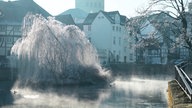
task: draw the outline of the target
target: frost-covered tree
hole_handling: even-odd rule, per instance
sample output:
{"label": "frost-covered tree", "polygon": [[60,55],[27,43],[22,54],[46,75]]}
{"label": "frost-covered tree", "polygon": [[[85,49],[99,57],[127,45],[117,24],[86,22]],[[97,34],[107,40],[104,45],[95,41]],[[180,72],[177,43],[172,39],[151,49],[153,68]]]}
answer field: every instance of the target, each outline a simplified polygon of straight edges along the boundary
{"label": "frost-covered tree", "polygon": [[[176,20],[180,22],[180,24],[176,25],[178,29],[176,30],[179,30],[174,32],[178,32],[180,30],[179,40],[178,38],[177,40],[179,44],[180,42],[180,46],[184,47],[192,51],[192,37],[190,31],[187,29],[192,29],[187,27],[189,27],[189,24],[192,20],[187,18],[190,13],[187,12],[187,7],[189,3],[188,0],[150,0],[150,2],[148,8],[143,12],[152,13],[162,11],[160,12],[164,11],[166,14],[170,15]],[[157,10],[153,7],[159,7],[158,10]]]}
{"label": "frost-covered tree", "polygon": [[[138,38],[138,36],[140,33],[142,28],[148,26],[141,26],[144,20],[149,20],[152,25],[162,34],[164,43],[166,43],[170,51],[176,48],[185,48],[189,50],[189,52],[190,52],[192,51],[192,30],[191,26],[192,18],[191,19],[192,15],[191,13],[187,12],[188,0],[150,0],[149,4],[148,5],[144,10],[142,7],[142,9],[138,11],[141,15],[141,16],[134,18],[130,21],[127,25],[130,30],[134,31],[136,37]],[[139,46],[145,46],[145,42],[142,43],[144,44],[139,43]],[[152,41],[151,41],[151,43],[156,43]],[[190,58],[191,56],[191,52],[190,54]],[[138,45],[136,45],[137,46],[138,48]]]}

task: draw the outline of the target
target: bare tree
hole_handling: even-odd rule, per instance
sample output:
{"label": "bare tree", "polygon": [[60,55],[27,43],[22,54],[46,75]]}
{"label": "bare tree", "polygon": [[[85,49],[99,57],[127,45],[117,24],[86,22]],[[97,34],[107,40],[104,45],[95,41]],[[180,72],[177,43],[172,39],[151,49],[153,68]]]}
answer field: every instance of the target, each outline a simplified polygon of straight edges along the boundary
{"label": "bare tree", "polygon": [[[181,22],[181,24],[179,28],[181,28],[181,32],[180,39],[183,41],[179,43],[183,43],[182,42],[184,43],[182,46],[190,50],[191,52],[192,50],[192,37],[188,30],[188,26],[187,15],[188,14],[186,10],[189,2],[187,1],[189,0],[150,0],[149,6],[146,8],[147,9],[141,12],[148,13],[153,13],[159,11],[157,12],[162,11],[163,11],[168,14],[174,16],[172,17]],[[153,8],[155,7],[157,7],[155,6],[162,7],[162,9],[157,10]]]}

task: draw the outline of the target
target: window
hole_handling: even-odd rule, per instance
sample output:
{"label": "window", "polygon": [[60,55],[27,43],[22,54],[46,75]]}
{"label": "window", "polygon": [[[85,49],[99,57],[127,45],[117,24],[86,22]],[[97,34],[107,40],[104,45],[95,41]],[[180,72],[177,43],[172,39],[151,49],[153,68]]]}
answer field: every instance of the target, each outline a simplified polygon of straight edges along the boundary
{"label": "window", "polygon": [[0,37],[0,42],[3,41],[3,38]]}
{"label": "window", "polygon": [[12,38],[11,37],[7,37],[6,40],[7,44],[8,43],[12,42]]}
{"label": "window", "polygon": [[104,19],[104,16],[99,16],[98,19]]}
{"label": "window", "polygon": [[6,26],[2,26],[4,25],[0,26],[0,31],[6,31]]}
{"label": "window", "polygon": [[116,52],[114,49],[113,54],[113,62],[117,61],[115,60]]}
{"label": "window", "polygon": [[124,47],[124,51],[126,54],[127,49],[128,48]]}
{"label": "window", "polygon": [[119,32],[121,32],[121,27],[119,27]]}
{"label": "window", "polygon": [[114,49],[113,54],[114,55],[116,55],[116,51]]}
{"label": "window", "polygon": [[115,26],[112,27],[113,31],[115,30]]}
{"label": "window", "polygon": [[19,26],[15,26],[14,29],[14,31],[20,31],[20,27]]}
{"label": "window", "polygon": [[130,59],[132,62],[133,58],[133,54],[130,54]]}
{"label": "window", "polygon": [[121,45],[121,37],[119,37],[119,45]]}
{"label": "window", "polygon": [[10,56],[11,52],[11,50],[8,50],[7,52],[7,56]]}
{"label": "window", "polygon": [[113,39],[113,43],[115,46],[116,42],[116,37],[114,37]]}
{"label": "window", "polygon": [[91,31],[91,25],[88,25],[88,31]]}
{"label": "window", "polygon": [[116,25],[116,31],[118,31],[118,27]]}

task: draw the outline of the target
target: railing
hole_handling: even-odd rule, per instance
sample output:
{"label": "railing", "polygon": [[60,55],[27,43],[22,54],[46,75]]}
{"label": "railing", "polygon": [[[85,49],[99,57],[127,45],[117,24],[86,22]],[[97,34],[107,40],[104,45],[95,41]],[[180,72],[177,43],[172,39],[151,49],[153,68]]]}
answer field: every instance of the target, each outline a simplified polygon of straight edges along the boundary
{"label": "railing", "polygon": [[175,66],[176,71],[175,72],[175,78],[180,86],[191,101],[192,101],[192,81],[191,80],[185,72],[184,68],[185,70],[185,67],[190,63],[188,62],[182,62],[176,65]]}

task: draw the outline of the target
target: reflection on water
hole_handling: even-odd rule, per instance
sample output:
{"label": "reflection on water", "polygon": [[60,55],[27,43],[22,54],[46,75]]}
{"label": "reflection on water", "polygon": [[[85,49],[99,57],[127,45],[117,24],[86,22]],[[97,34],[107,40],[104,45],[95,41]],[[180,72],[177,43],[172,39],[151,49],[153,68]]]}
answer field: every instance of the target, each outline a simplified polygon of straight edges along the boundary
{"label": "reflection on water", "polygon": [[[14,88],[12,91],[12,95],[14,100],[12,104],[11,105],[3,106],[5,108],[13,107],[16,108],[26,108],[30,107],[35,108],[37,107],[42,108],[47,108],[51,107],[58,108],[166,108],[167,106],[166,91],[167,85],[167,81],[155,80],[149,80],[136,78],[132,78],[128,80],[124,80],[118,79],[111,84],[111,85],[107,87],[95,86],[70,86],[61,88],[45,90],[40,90],[34,91],[30,89],[20,89]],[[17,91],[14,95],[13,91]]]}

